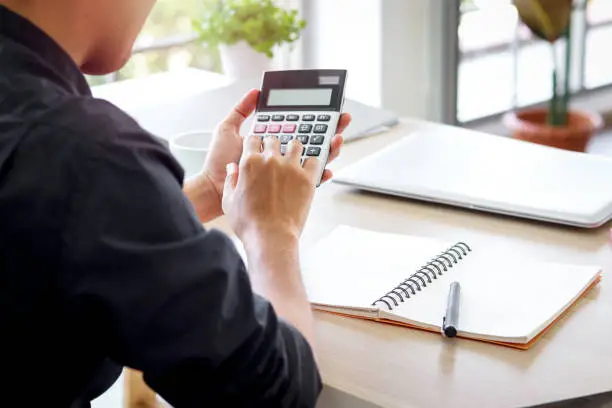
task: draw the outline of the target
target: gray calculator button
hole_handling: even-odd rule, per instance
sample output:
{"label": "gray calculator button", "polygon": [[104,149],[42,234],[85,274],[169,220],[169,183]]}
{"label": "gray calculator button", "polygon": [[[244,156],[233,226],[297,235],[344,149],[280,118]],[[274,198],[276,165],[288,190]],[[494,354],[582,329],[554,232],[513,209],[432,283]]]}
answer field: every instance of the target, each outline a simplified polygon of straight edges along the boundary
{"label": "gray calculator button", "polygon": [[327,114],[322,114],[324,115],[319,115],[317,118],[317,120],[323,122],[327,122],[331,120],[331,116]]}
{"label": "gray calculator button", "polygon": [[326,133],[328,128],[328,126],[324,124],[316,124],[314,127],[314,133]]}
{"label": "gray calculator button", "polygon": [[315,147],[311,146],[307,148],[307,153],[306,151],[307,156],[315,156],[313,157],[319,156],[321,152],[321,148],[319,147]]}
{"label": "gray calculator button", "polygon": [[310,144],[313,145],[321,145],[324,143],[325,137],[324,135],[314,135],[311,137]]}
{"label": "gray calculator button", "polygon": [[293,138],[293,136],[291,135],[282,135],[279,138],[279,142],[280,140],[281,144],[286,144],[290,142]]}
{"label": "gray calculator button", "polygon": [[309,140],[309,136],[305,135],[299,135],[295,137],[298,140],[304,145],[308,144]]}
{"label": "gray calculator button", "polygon": [[276,114],[277,115],[272,115],[272,121],[284,121],[285,117],[284,115]]}
{"label": "gray calculator button", "polygon": [[305,115],[303,115],[302,120],[305,121],[314,121],[315,119],[315,115],[309,114]]}
{"label": "gray calculator button", "polygon": [[268,115],[259,115],[257,118],[258,121],[261,122],[266,122],[270,120],[270,116]]}
{"label": "gray calculator button", "polygon": [[301,133],[310,133],[312,130],[313,126],[310,124],[301,124],[298,129],[298,132]]}
{"label": "gray calculator button", "polygon": [[286,118],[287,121],[298,121],[299,119],[299,115],[295,114],[288,114]]}

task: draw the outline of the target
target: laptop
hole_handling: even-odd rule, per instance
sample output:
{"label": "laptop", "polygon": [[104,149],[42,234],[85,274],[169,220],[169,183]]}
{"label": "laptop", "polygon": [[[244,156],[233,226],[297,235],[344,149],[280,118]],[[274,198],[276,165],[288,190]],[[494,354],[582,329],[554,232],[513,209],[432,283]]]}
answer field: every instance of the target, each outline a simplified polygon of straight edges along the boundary
{"label": "laptop", "polygon": [[612,158],[562,150],[520,141],[511,138],[476,132],[427,131],[409,134],[389,146],[337,171],[333,182],[363,190],[410,199],[455,206],[474,210],[585,228],[597,228],[612,219]]}

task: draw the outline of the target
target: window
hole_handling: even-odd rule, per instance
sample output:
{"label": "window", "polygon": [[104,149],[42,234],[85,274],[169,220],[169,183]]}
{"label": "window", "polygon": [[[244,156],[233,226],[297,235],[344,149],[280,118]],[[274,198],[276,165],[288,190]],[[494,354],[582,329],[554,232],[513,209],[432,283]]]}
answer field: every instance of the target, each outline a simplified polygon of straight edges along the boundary
{"label": "window", "polygon": [[[463,124],[475,120],[499,114],[514,108],[541,103],[552,95],[551,84],[552,63],[549,44],[533,36],[520,21],[511,0],[461,0],[458,30],[459,59],[458,64],[458,88],[456,121]],[[573,34],[572,88],[574,92],[582,92],[612,84],[612,61],[606,54],[606,45],[612,42],[612,0],[590,0],[585,12],[583,0],[578,0],[572,26]]]}
{"label": "window", "polygon": [[[188,67],[194,67],[217,72],[221,71],[220,59],[217,51],[208,49],[198,42],[192,28],[192,19],[197,16],[203,6],[203,2],[199,0],[158,0],[144,28],[135,45],[133,55],[129,62],[119,72],[103,77],[88,77],[89,82],[93,85],[140,77],[160,72]],[[275,65],[286,66],[298,64],[299,46],[294,46],[293,52],[288,48],[281,49],[277,54]],[[281,6],[300,10],[300,0],[276,0]]]}
{"label": "window", "polygon": [[587,23],[588,29],[586,41],[585,68],[584,84],[587,89],[595,88],[612,83],[612,60],[609,56],[610,44],[612,41],[612,2],[609,0],[592,0],[589,4],[587,11]]}

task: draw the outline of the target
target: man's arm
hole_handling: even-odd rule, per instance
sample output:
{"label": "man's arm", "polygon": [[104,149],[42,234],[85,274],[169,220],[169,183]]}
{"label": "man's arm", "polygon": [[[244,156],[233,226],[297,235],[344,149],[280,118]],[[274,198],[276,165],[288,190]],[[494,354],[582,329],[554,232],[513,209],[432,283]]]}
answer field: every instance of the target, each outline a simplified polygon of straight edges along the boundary
{"label": "man's arm", "polygon": [[76,318],[86,320],[99,319],[100,336],[106,339],[110,357],[122,364],[143,372],[145,381],[167,401],[176,407],[213,405],[240,406],[314,406],[321,389],[321,382],[312,350],[302,334],[289,322],[279,317],[270,303],[253,292],[247,271],[231,240],[219,232],[204,230],[179,185],[177,174],[173,174],[168,153],[149,143],[146,134],[121,135],[121,146],[106,146],[89,157],[78,173],[77,193],[71,207],[78,210],[66,235],[66,273],[62,280],[67,302],[75,307]]}
{"label": "man's arm", "polygon": [[221,201],[221,197],[210,176],[206,172],[189,179],[185,180],[183,190],[186,196],[193,206],[199,219],[203,223],[207,223],[222,215]]}

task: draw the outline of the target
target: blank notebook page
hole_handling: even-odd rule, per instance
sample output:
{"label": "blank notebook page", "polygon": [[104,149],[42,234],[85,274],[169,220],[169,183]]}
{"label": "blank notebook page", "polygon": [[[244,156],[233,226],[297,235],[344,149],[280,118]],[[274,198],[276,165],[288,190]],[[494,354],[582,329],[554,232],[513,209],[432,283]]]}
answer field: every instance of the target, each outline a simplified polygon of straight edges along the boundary
{"label": "blank notebook page", "polygon": [[428,262],[432,258],[449,248],[452,244],[433,239],[383,233],[344,226],[340,226],[329,235],[317,243],[314,248],[302,257],[302,275],[310,302],[316,304],[357,308],[371,308],[373,302],[385,294],[399,282],[406,278]]}
{"label": "blank notebook page", "polygon": [[532,260],[510,259],[506,253],[496,257],[484,248],[476,246],[469,255],[440,279],[431,284],[424,290],[394,309],[392,313],[418,325],[439,329],[445,312],[450,283],[455,280],[461,283],[460,310],[458,328],[460,334],[483,339],[504,341],[527,342],[550,324],[592,284],[600,271],[598,267],[559,264],[538,262]]}

